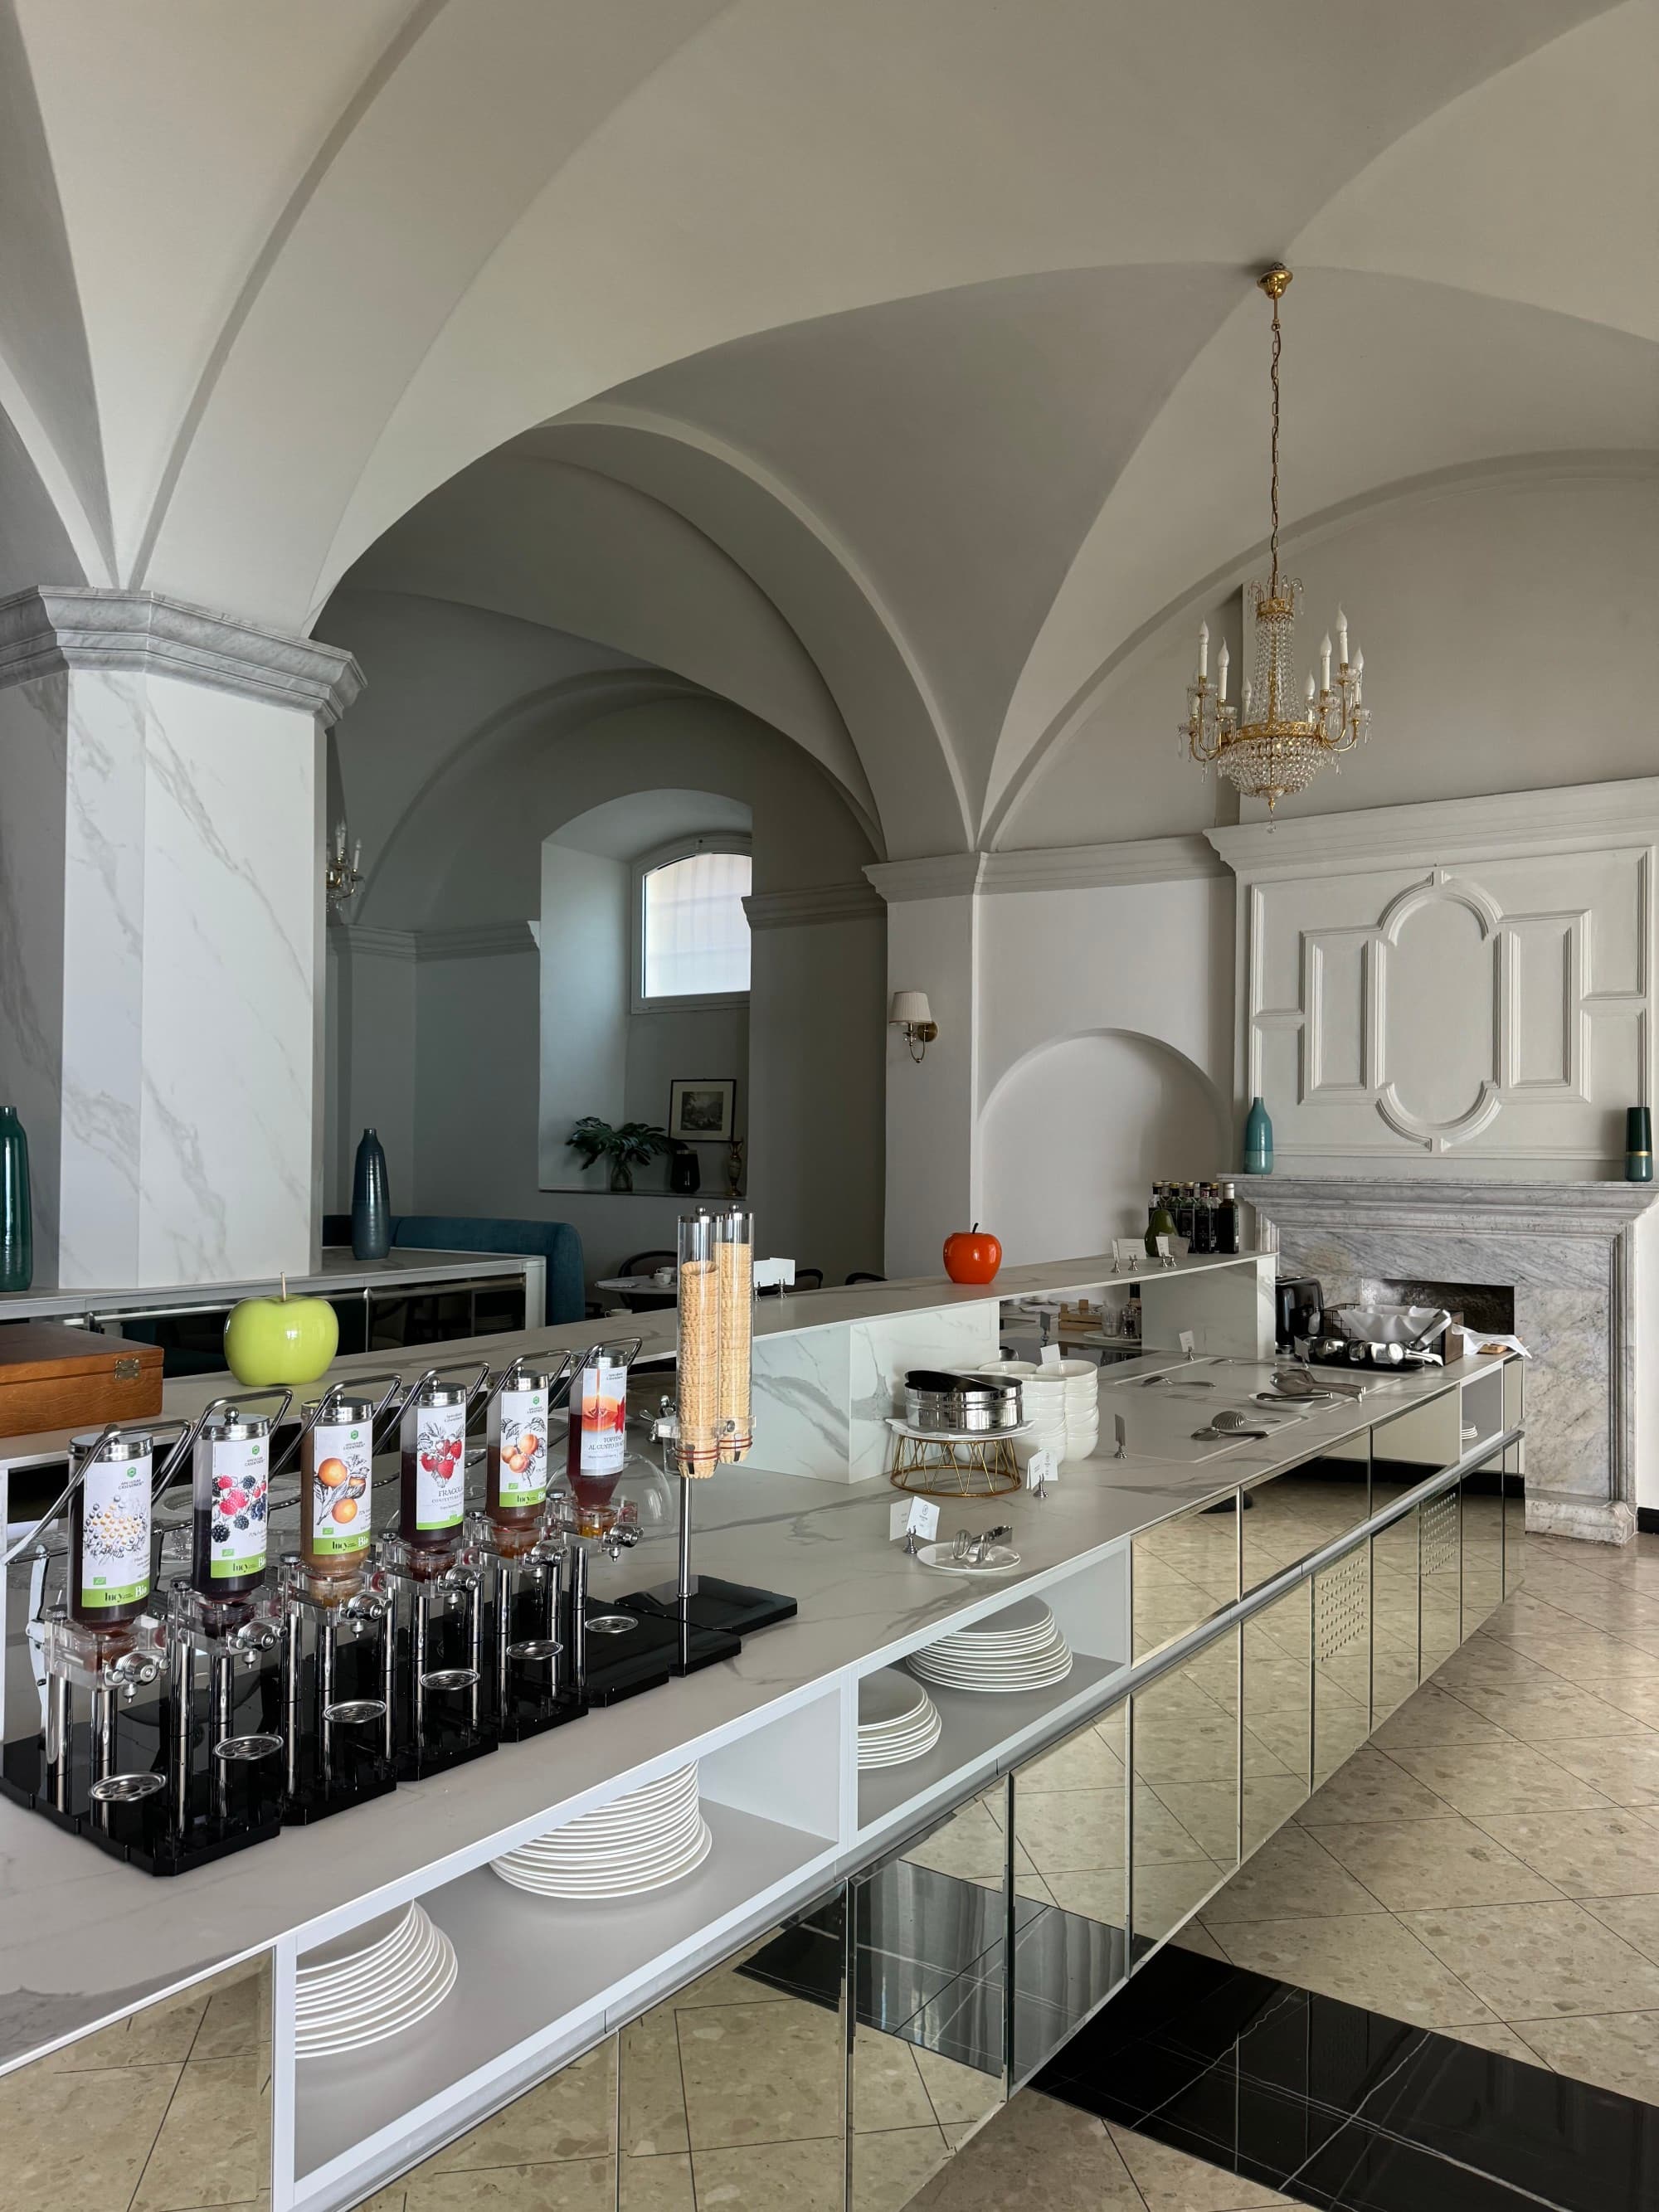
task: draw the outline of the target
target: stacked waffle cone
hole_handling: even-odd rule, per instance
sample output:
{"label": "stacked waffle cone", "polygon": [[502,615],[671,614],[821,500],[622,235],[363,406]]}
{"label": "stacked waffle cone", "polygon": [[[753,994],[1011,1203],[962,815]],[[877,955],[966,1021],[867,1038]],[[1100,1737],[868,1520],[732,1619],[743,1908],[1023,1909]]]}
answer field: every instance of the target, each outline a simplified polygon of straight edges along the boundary
{"label": "stacked waffle cone", "polygon": [[753,1271],[752,1216],[735,1212],[683,1217],[679,1225],[678,1313],[679,1342],[677,1459],[680,1473],[690,1478],[708,1477],[720,1462],[735,1462],[746,1455],[752,1443],[751,1384]]}

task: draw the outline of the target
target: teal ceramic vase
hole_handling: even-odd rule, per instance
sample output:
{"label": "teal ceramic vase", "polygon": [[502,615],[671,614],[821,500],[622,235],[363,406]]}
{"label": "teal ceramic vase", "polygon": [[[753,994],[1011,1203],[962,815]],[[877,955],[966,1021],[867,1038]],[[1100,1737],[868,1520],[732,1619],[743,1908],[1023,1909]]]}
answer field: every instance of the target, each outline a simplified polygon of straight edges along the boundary
{"label": "teal ceramic vase", "polygon": [[351,1211],[352,1251],[359,1260],[377,1260],[386,1257],[390,1245],[390,1212],[387,1164],[385,1152],[374,1128],[365,1128],[356,1157]]}
{"label": "teal ceramic vase", "polygon": [[1253,1100],[1245,1125],[1243,1167],[1244,1173],[1253,1175],[1271,1175],[1273,1166],[1273,1140],[1272,1123],[1261,1096],[1256,1096]]}
{"label": "teal ceramic vase", "polygon": [[0,1107],[0,1291],[22,1291],[31,1287],[33,1271],[32,1204],[27,1139],[14,1106]]}

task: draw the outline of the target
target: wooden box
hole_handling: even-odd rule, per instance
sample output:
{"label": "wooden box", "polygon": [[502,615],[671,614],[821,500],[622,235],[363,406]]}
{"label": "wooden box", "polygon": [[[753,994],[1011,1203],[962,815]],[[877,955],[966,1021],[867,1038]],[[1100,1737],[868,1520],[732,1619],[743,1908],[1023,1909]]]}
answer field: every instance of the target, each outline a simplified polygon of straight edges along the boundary
{"label": "wooden box", "polygon": [[51,1320],[0,1323],[0,1437],[64,1428],[88,1429],[159,1415],[162,1404],[162,1349]]}

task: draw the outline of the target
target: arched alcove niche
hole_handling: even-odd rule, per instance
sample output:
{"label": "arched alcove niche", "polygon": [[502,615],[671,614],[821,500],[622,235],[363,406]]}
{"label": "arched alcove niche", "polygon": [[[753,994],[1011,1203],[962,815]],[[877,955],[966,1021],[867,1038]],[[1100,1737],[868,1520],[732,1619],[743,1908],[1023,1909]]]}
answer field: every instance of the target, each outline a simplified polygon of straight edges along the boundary
{"label": "arched alcove niche", "polygon": [[1213,1085],[1189,1060],[1165,1042],[1139,1031],[1108,1028],[1073,1034],[1036,1047],[1006,1072],[986,1103],[979,1127],[983,1218],[1002,1239],[1008,1262],[1108,1249],[1111,1237],[1145,1229],[1148,1188],[1156,1179],[1194,1178],[1218,1172],[1231,1147],[1230,1111]]}

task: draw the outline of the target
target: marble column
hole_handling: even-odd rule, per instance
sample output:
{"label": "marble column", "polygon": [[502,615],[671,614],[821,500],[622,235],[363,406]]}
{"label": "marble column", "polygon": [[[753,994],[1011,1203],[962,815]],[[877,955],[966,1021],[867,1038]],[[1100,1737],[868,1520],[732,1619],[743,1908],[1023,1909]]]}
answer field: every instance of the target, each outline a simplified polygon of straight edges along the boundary
{"label": "marble column", "polygon": [[977,1209],[978,1008],[979,889],[987,856],[971,853],[872,865],[864,872],[887,904],[888,989],[926,992],[940,1035],[914,1063],[901,1030],[889,1028],[886,1074],[885,1272],[892,1278],[940,1273],[944,1237],[969,1224]]}
{"label": "marble column", "polygon": [[31,1140],[38,1287],[102,1289],[244,1279],[313,1265],[321,1165],[323,732],[356,694],[362,678],[349,654],[143,592],[42,587],[0,602],[0,1091],[17,1107]]}

